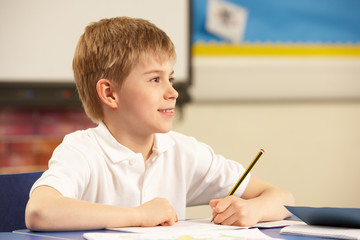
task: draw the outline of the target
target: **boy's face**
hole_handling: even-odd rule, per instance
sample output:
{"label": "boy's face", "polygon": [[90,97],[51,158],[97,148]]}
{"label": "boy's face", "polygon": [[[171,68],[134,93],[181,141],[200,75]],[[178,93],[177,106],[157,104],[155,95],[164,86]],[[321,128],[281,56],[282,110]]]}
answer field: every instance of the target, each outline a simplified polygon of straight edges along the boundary
{"label": "boy's face", "polygon": [[178,93],[173,87],[173,65],[171,61],[158,62],[154,57],[150,56],[137,64],[125,80],[120,88],[116,90],[118,94],[118,104],[117,113],[118,123],[121,131],[126,131],[130,134],[143,135],[147,135],[155,133],[164,133],[170,131],[172,127],[172,123],[176,101]]}

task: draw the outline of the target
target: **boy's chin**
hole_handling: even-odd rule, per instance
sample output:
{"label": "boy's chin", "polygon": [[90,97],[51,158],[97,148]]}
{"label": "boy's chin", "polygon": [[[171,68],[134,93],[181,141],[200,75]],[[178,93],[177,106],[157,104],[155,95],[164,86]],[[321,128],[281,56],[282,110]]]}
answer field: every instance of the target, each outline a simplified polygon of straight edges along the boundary
{"label": "boy's chin", "polygon": [[172,126],[170,128],[170,126],[165,128],[159,129],[157,133],[167,133],[171,131],[172,130]]}
{"label": "boy's chin", "polygon": [[161,130],[156,133],[167,133],[171,131],[172,129],[171,128],[166,130]]}

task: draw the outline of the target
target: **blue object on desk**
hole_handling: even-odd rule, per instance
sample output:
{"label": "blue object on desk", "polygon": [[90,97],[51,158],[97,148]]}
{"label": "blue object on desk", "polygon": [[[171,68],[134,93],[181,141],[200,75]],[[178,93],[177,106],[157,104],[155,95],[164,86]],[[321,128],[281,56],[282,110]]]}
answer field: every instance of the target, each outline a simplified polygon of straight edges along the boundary
{"label": "blue object on desk", "polygon": [[324,207],[320,208],[310,207],[305,207],[285,206],[290,212],[296,216],[309,225],[316,225],[331,226],[353,228],[360,228],[360,208],[338,208]]}
{"label": "blue object on desk", "polygon": [[0,195],[0,232],[8,232],[12,231],[16,229],[21,229],[26,228],[25,223],[25,209],[27,202],[29,198],[29,192],[34,182],[40,177],[43,172],[33,172],[29,173],[7,174],[0,175],[0,184],[1,188]]}

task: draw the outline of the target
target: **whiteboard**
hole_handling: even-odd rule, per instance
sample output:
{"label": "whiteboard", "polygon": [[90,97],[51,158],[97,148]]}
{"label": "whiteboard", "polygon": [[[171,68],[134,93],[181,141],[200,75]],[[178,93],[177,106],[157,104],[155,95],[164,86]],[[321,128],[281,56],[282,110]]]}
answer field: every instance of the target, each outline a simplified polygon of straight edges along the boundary
{"label": "whiteboard", "polygon": [[72,60],[76,45],[79,38],[88,24],[101,19],[119,16],[139,17],[149,20],[166,32],[175,44],[177,55],[177,61],[174,68],[176,81],[188,81],[190,69],[189,4],[189,0],[57,0],[13,0],[9,1],[0,0],[0,29],[1,33],[0,42],[0,82],[10,81],[33,82],[52,81],[73,82]]}

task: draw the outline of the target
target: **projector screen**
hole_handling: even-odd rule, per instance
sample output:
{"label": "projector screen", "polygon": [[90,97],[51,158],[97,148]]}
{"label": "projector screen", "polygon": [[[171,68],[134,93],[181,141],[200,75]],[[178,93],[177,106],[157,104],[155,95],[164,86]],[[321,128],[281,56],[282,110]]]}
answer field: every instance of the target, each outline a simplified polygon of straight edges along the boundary
{"label": "projector screen", "polygon": [[0,27],[1,31],[0,46],[0,82],[73,82],[72,60],[77,41],[87,25],[92,22],[105,18],[120,16],[127,16],[143,18],[151,21],[167,33],[174,43],[178,57],[175,67],[175,77],[177,82],[189,81],[190,75],[190,23],[189,0],[183,0],[54,0],[33,0],[29,1],[20,0],[0,1]]}

